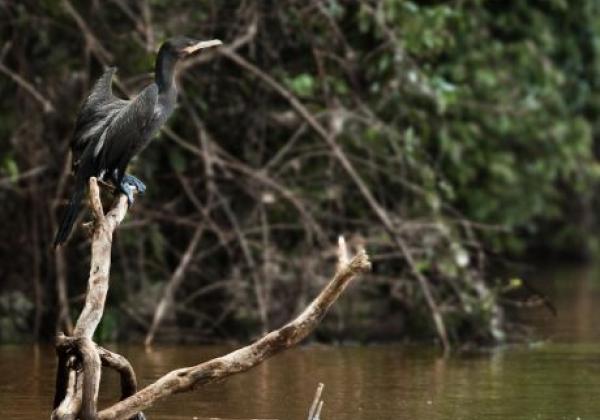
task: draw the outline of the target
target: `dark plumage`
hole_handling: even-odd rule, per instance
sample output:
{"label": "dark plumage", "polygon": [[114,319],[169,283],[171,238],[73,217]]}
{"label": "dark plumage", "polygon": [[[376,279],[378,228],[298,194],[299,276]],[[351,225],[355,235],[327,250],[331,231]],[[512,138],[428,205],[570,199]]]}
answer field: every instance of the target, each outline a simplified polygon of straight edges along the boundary
{"label": "dark plumage", "polygon": [[222,44],[217,40],[200,42],[184,37],[177,37],[169,40],[162,45],[158,53],[155,65],[155,80],[141,91],[136,97],[130,100],[125,100],[115,97],[112,92],[112,78],[117,69],[110,68],[100,77],[83,103],[79,112],[70,146],[72,152],[75,181],[74,191],[54,242],[55,247],[65,242],[69,235],[79,212],[80,206],[89,178],[93,176],[113,182],[117,188],[127,196],[130,206],[133,202],[133,190],[137,189],[142,194],[145,190],[145,185],[136,178],[124,172],[132,158],[144,148],[172,113],[176,104],[177,92],[174,80],[174,71],[176,63],[181,59],[201,49]]}

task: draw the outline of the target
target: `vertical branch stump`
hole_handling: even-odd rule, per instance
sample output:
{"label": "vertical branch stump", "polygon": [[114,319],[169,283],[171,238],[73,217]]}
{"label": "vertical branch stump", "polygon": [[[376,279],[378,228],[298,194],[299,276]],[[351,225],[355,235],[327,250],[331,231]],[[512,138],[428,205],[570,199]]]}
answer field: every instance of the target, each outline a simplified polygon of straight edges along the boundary
{"label": "vertical branch stump", "polygon": [[[72,337],[67,337],[62,334],[57,335],[57,343],[58,363],[53,418],[57,420],[70,419],[95,420],[97,416],[97,403],[102,364],[101,353],[107,358],[107,351],[101,352],[92,340],[94,334],[102,318],[109,286],[112,241],[113,233],[124,218],[128,209],[127,198],[120,193],[111,210],[105,215],[100,195],[100,189],[96,178],[89,178],[89,204],[93,217],[91,236],[91,264],[84,306],[75,325]],[[123,393],[127,397],[136,391],[131,389],[132,383],[136,387],[135,375],[130,368],[129,376],[133,375],[134,379],[125,381],[128,387]],[[104,366],[114,367],[110,362]],[[113,353],[112,360],[118,359]]]}

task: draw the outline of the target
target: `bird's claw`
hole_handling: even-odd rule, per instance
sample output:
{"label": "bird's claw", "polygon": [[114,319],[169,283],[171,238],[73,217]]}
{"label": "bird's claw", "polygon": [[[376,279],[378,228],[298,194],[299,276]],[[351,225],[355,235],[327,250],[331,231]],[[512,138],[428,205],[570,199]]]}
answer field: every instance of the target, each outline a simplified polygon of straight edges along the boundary
{"label": "bird's claw", "polygon": [[131,207],[133,204],[135,200],[132,192],[128,192],[130,193],[126,194],[128,205],[128,207]]}
{"label": "bird's claw", "polygon": [[140,194],[144,194],[146,190],[146,185],[140,180],[134,176],[129,174],[125,174],[121,180],[120,185],[120,191],[125,195],[126,195],[129,207],[133,206],[134,200],[134,190]]}
{"label": "bird's claw", "polygon": [[133,190],[134,186],[133,186],[124,179],[123,179],[121,183],[120,182],[119,190],[127,197],[128,205],[130,208],[132,206],[135,200],[134,199]]}
{"label": "bird's claw", "polygon": [[146,185],[140,180],[134,176],[129,174],[125,174],[123,178],[122,182],[126,183],[135,188],[139,194],[143,195],[145,193],[146,189]]}

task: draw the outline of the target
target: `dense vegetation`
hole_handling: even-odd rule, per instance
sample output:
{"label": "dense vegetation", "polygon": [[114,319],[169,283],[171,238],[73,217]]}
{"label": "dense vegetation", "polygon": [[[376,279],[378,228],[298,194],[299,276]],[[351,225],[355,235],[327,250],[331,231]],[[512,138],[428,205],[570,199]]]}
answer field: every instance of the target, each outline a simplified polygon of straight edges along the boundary
{"label": "dense vegetation", "polygon": [[85,286],[88,252],[81,228],[62,253],[48,249],[69,185],[67,152],[70,132],[80,101],[105,64],[120,67],[115,91],[127,97],[150,80],[154,50],[173,33],[223,39],[228,48],[188,61],[182,74],[180,107],[164,133],[143,154],[132,170],[150,186],[147,195],[138,199],[117,239],[109,306],[100,339],[133,339],[147,332],[160,299],[167,307],[157,339],[213,340],[250,337],[285,320],[307,301],[322,280],[338,234],[344,233],[352,244],[367,247],[375,262],[373,276],[340,305],[321,332],[321,338],[383,339],[444,337],[444,328],[451,342],[505,340],[507,328],[498,297],[519,287],[520,282],[492,275],[490,267],[499,257],[550,254],[584,256],[594,252],[597,217],[594,210],[598,169],[595,153],[600,102],[600,7],[595,0],[482,1],[361,1],[313,0],[307,2],[115,0],[102,2],[18,1],[0,3],[0,68],[1,216],[5,222],[0,234],[0,340],[47,337],[68,326],[67,311],[76,311]]}

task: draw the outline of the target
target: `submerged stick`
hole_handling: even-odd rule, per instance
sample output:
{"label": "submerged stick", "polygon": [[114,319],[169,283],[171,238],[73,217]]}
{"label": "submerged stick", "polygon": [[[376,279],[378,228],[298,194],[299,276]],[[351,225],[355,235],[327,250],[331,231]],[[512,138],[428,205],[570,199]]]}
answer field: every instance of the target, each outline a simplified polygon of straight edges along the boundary
{"label": "submerged stick", "polygon": [[324,387],[324,383],[319,383],[311,406],[309,412],[308,416],[308,420],[319,420],[321,411],[323,404],[321,397]]}

